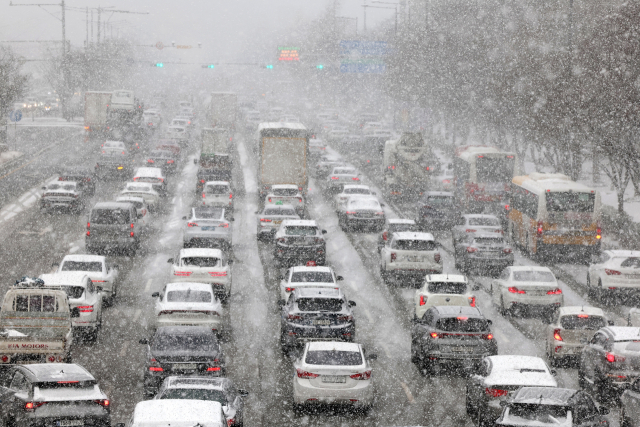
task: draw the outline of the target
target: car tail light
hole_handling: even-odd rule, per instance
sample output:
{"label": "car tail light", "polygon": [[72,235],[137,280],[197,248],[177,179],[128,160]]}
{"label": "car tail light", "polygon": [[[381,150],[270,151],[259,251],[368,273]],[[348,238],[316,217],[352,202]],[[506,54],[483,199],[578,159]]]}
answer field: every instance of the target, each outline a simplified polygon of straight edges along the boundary
{"label": "car tail light", "polygon": [[384,215],[384,212],[382,211],[378,212],[376,212],[376,215]]}
{"label": "car tail light", "polygon": [[339,321],[344,321],[349,322],[353,320],[353,317],[351,315],[347,315],[345,316],[340,316],[336,319]]}
{"label": "car tail light", "polygon": [[436,253],[434,256],[434,259],[436,263],[440,263],[441,261],[441,257],[440,253]]}
{"label": "car tail light", "polygon": [[355,215],[356,213],[356,211],[346,211],[345,214],[350,215]]}
{"label": "car tail light", "polygon": [[261,218],[260,221],[263,222],[272,222],[272,220],[270,219],[265,218]]}
{"label": "car tail light", "polygon": [[[317,266],[316,262],[312,260],[308,260],[305,265],[308,267]],[[316,239],[316,243],[318,243],[322,241],[321,239]]]}
{"label": "car tail light", "polygon": [[382,235],[383,240],[386,241],[388,238],[388,231],[384,231]]}
{"label": "car tail light", "polygon": [[134,233],[135,235],[134,231],[131,231],[130,233],[130,237],[134,237]]}
{"label": "car tail light", "polygon": [[442,336],[442,335],[436,332],[431,332],[429,335],[430,337],[435,339],[443,337]]}
{"label": "car tail light", "polygon": [[396,261],[397,257],[396,253],[393,253],[393,251],[390,255],[390,262]]}
{"label": "car tail light", "polygon": [[609,269],[605,269],[606,276],[607,275],[620,275],[623,274],[619,271]]}
{"label": "car tail light", "polygon": [[150,163],[155,163],[154,160],[150,159],[148,159],[147,162]]}
{"label": "car tail light", "polygon": [[90,313],[94,311],[94,307],[92,306],[79,306],[77,307],[80,312],[86,313]]}
{"label": "car tail light", "polygon": [[562,290],[559,288],[555,288],[557,289],[549,290],[547,293],[547,295],[558,295],[562,294]]}
{"label": "car tail light", "polygon": [[288,320],[302,320],[302,317],[299,315],[295,315],[289,314],[287,317]]}
{"label": "car tail light", "polygon": [[485,388],[485,395],[487,395],[494,398],[503,397],[507,396],[508,392],[507,390],[498,389],[490,388]]}
{"label": "car tail light", "polygon": [[297,377],[300,378],[307,379],[311,379],[319,377],[319,374],[316,374],[305,371],[300,369],[296,369]]}
{"label": "car tail light", "polygon": [[303,201],[303,199],[302,198],[298,198],[299,203],[302,203]]}
{"label": "car tail light", "polygon": [[353,379],[356,380],[369,380],[371,377],[372,372],[371,370],[367,370],[367,371],[361,373],[357,373],[349,376]]}
{"label": "car tail light", "polygon": [[228,228],[229,226],[229,224],[227,223],[222,223],[217,225],[220,227],[223,228]]}
{"label": "car tail light", "polygon": [[542,236],[543,234],[543,223],[542,221],[538,221],[537,228],[537,234],[538,236]]}
{"label": "car tail light", "polygon": [[302,190],[302,187],[298,187],[298,189],[301,193]]}
{"label": "car tail light", "polygon": [[0,362],[4,363],[8,363],[11,359],[8,355],[1,355],[0,358]]}
{"label": "car tail light", "polygon": [[268,198],[269,203],[272,203],[272,198]]}
{"label": "car tail light", "polygon": [[512,253],[512,249],[510,248],[504,248],[503,251],[503,253],[508,254]]}
{"label": "car tail light", "polygon": [[526,294],[526,291],[518,289],[517,287],[509,287],[508,290],[511,293],[522,294]]}
{"label": "car tail light", "polygon": [[229,199],[232,199],[233,196],[231,192],[229,195]]}
{"label": "car tail light", "polygon": [[623,356],[615,355],[615,354],[608,352],[606,354],[606,360],[611,363],[618,362],[623,362],[627,359]]}
{"label": "car tail light", "polygon": [[352,177],[352,180],[357,181],[361,180],[358,178],[360,177]]}
{"label": "car tail light", "polygon": [[204,191],[202,194],[202,197],[203,199],[206,198],[206,195]]}
{"label": "car tail light", "polygon": [[494,233],[498,233],[503,234],[503,230],[501,229],[496,229],[495,228]]}
{"label": "car tail light", "polygon": [[589,315],[585,314],[578,314],[578,316],[576,317],[581,318],[589,318]]}
{"label": "car tail light", "polygon": [[208,367],[207,370],[209,372],[217,372],[221,371],[221,367],[217,366],[210,366],[212,367]]}
{"label": "car tail light", "polygon": [[150,366],[149,369],[149,371],[154,372],[162,372],[164,371],[162,367],[152,366]]}
{"label": "car tail light", "polygon": [[554,329],[554,336],[553,334],[554,340],[559,341],[563,341],[563,339],[560,334],[561,329]]}
{"label": "car tail light", "polygon": [[210,276],[215,277],[225,277],[227,276],[227,272],[225,271],[223,272],[209,272]]}
{"label": "car tail light", "polygon": [[205,182],[206,181],[202,179],[201,178],[200,183],[204,184]]}
{"label": "car tail light", "polygon": [[197,227],[198,225],[197,223],[193,222],[188,222],[187,226],[190,227]]}
{"label": "car tail light", "polygon": [[131,230],[132,229],[134,228],[134,224],[132,222],[130,225]]}
{"label": "car tail light", "polygon": [[285,290],[287,292],[292,292],[296,289],[293,287],[286,287]]}
{"label": "car tail light", "polygon": [[95,400],[93,401],[103,407],[108,408],[110,405],[110,401],[107,399],[102,399],[98,400]]}
{"label": "car tail light", "polygon": [[331,179],[333,180],[337,180],[340,178],[332,176]]}
{"label": "car tail light", "polygon": [[192,273],[193,272],[179,271],[175,271],[174,274],[176,276],[182,276],[187,277],[191,275]]}
{"label": "car tail light", "polygon": [[42,406],[48,402],[26,402],[24,406],[24,410],[27,412],[31,412],[35,410],[37,408]]}
{"label": "car tail light", "polygon": [[167,160],[168,165],[169,164],[172,164],[176,162],[173,160]]}
{"label": "car tail light", "polygon": [[422,306],[426,305],[427,297],[423,296],[425,295],[420,295],[419,305]]}
{"label": "car tail light", "polygon": [[472,253],[477,252],[478,249],[473,247],[467,247],[466,250],[468,253]]}
{"label": "car tail light", "polygon": [[123,150],[122,154],[124,155],[125,153]]}
{"label": "car tail light", "polygon": [[471,307],[476,307],[476,297],[474,296],[470,297],[468,297],[469,305]]}
{"label": "car tail light", "polygon": [[90,222],[87,223],[87,228],[90,228]]}
{"label": "car tail light", "polygon": [[510,204],[509,206],[508,204],[504,206],[506,211],[509,211],[510,209]]}

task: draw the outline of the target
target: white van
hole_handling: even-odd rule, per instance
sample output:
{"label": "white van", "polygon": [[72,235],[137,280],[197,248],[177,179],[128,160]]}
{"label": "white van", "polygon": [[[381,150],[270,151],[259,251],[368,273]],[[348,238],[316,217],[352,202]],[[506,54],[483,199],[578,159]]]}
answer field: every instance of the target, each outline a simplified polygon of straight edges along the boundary
{"label": "white van", "polygon": [[[133,414],[126,427],[192,427],[198,425],[202,427],[226,427],[227,423],[223,411],[222,406],[219,402],[213,401],[194,400],[186,399],[164,399],[160,400],[154,400],[142,401],[137,404],[134,410]],[[119,423],[115,427],[125,427],[124,423]]]}

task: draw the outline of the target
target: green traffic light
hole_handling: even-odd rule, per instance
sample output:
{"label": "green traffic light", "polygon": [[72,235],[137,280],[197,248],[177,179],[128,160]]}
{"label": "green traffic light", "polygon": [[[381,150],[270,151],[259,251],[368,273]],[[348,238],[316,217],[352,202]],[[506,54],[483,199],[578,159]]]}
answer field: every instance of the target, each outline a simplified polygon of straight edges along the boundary
{"label": "green traffic light", "polygon": [[213,64],[212,64],[211,64],[206,67],[212,69],[215,67]]}
{"label": "green traffic light", "polygon": [[322,65],[317,65],[316,68],[318,69],[322,69],[325,67]]}
{"label": "green traffic light", "polygon": [[163,67],[163,63],[157,63],[156,62],[155,67]]}
{"label": "green traffic light", "polygon": [[266,68],[268,69],[272,69],[275,67],[272,65],[266,65]]}

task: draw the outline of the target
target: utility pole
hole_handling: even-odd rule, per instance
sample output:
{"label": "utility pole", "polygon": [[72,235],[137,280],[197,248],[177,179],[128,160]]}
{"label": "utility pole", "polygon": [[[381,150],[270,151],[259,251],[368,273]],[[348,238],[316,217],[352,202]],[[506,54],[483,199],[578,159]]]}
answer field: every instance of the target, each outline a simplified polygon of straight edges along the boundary
{"label": "utility pole", "polygon": [[88,48],[89,46],[89,10],[87,6],[86,9],[86,37],[85,52]]}
{"label": "utility pole", "polygon": [[[62,53],[64,57],[66,50],[66,46],[65,23],[65,5],[64,0],[61,0],[61,3],[48,3],[26,4],[13,4],[11,0],[9,6],[36,6],[41,8],[46,11],[42,6],[57,6],[61,7],[62,11],[61,19],[59,19],[62,24]],[[54,16],[56,15],[51,15]]]}
{"label": "utility pole", "polygon": [[101,16],[101,8],[97,8],[97,45],[101,44],[100,43],[100,34]]}
{"label": "utility pole", "polygon": [[93,45],[95,43],[94,34],[93,29],[94,31],[94,23],[93,12],[93,8],[91,11],[91,40]]}

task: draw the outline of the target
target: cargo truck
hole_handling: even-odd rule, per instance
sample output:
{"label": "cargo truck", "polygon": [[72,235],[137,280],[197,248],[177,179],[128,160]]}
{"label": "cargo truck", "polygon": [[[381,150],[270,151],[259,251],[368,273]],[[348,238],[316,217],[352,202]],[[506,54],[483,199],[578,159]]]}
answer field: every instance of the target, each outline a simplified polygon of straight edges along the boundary
{"label": "cargo truck", "polygon": [[302,194],[306,195],[308,188],[308,157],[309,135],[305,126],[299,123],[261,123],[258,128],[257,139],[259,160],[258,185],[261,202],[273,185],[287,184],[295,185]]}
{"label": "cargo truck", "polygon": [[384,186],[385,194],[392,197],[401,197],[421,194],[429,188],[429,180],[433,171],[438,169],[439,163],[431,148],[425,142],[423,136],[420,132],[404,132],[398,139],[385,141],[384,148],[382,170],[384,178]]}
{"label": "cargo truck", "polygon": [[84,111],[84,128],[88,135],[89,136],[96,136],[106,131],[107,121],[107,111],[111,100],[112,92],[90,91],[85,92]]}
{"label": "cargo truck", "polygon": [[211,93],[211,97],[208,110],[208,126],[212,128],[220,127],[228,130],[232,133],[235,132],[238,107],[237,95],[235,93],[221,92]]}

